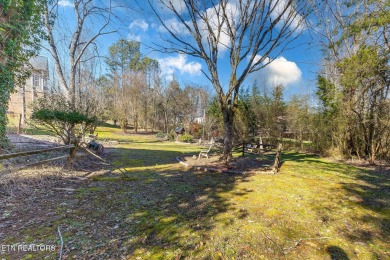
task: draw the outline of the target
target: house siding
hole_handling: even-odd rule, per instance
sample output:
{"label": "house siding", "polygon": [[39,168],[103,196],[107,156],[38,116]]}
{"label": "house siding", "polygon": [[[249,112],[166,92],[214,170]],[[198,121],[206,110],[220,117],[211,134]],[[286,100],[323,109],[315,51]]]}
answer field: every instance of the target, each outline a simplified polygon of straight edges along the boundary
{"label": "house siding", "polygon": [[[25,87],[26,116],[31,115],[31,107],[33,102],[39,98],[43,97],[47,91],[48,87],[47,88],[48,75],[49,75],[48,71],[47,58],[45,57],[39,56],[34,58],[36,60],[30,60],[30,64],[32,65],[32,69],[30,77],[26,80]],[[8,111],[9,114],[23,114],[23,88],[18,87],[15,92],[11,94],[9,102]]]}

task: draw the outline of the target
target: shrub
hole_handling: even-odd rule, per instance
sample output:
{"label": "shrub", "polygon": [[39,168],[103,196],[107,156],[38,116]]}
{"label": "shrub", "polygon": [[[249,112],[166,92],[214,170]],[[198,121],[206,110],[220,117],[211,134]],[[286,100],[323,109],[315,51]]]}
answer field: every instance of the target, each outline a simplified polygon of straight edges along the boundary
{"label": "shrub", "polygon": [[175,140],[176,134],[173,129],[169,132],[168,136],[168,140],[173,141]]}
{"label": "shrub", "polygon": [[190,124],[190,130],[189,128],[190,134],[191,134],[196,138],[200,138],[202,134],[202,132],[203,126],[201,124],[194,122]]}
{"label": "shrub", "polygon": [[179,137],[181,138],[179,138],[181,142],[188,142],[186,143],[192,142],[193,138],[193,136],[189,134],[185,134],[181,136]]}
{"label": "shrub", "polygon": [[94,117],[90,117],[84,114],[77,111],[68,111],[54,110],[45,108],[41,108],[33,111],[31,118],[35,122],[39,124],[51,132],[52,132],[61,138],[64,144],[69,144],[74,137],[84,136],[87,131],[91,130],[98,120]]}
{"label": "shrub", "polygon": [[39,102],[33,107],[33,112],[31,117],[32,121],[38,129],[42,127],[60,137],[64,144],[70,144],[74,140],[79,139],[84,136],[87,132],[92,131],[99,121],[95,116],[91,115],[84,111],[79,111],[71,108],[64,98],[59,96],[53,96],[51,99],[47,98],[43,98],[37,101]]}
{"label": "shrub", "polygon": [[166,138],[166,134],[164,132],[160,131],[154,136],[157,138],[162,139]]}

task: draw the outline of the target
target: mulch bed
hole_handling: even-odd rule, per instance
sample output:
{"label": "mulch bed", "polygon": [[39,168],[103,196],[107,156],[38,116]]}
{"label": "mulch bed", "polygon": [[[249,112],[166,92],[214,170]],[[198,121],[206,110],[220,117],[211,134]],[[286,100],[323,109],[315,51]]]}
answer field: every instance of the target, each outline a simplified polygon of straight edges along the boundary
{"label": "mulch bed", "polygon": [[237,174],[258,173],[269,173],[271,167],[273,163],[272,156],[267,157],[263,156],[259,157],[241,157],[235,158],[230,161],[228,166],[221,160],[219,155],[213,155],[208,158],[203,157],[199,159],[195,156],[186,155],[179,158],[182,162],[188,166],[198,170],[217,172],[233,173]]}

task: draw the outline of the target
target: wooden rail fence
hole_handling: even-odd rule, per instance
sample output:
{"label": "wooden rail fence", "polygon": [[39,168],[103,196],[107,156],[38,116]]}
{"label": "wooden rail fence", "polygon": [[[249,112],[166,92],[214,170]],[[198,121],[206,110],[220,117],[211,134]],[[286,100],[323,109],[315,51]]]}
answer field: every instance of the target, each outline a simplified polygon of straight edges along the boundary
{"label": "wooden rail fence", "polygon": [[23,152],[6,154],[0,155],[0,160],[8,159],[18,157],[31,155],[43,153],[48,152],[61,150],[74,148],[76,146],[72,145],[64,145],[66,146],[62,146],[50,148],[45,149],[35,150]]}
{"label": "wooden rail fence", "polygon": [[247,143],[244,142],[242,145],[242,156],[245,156],[245,153],[256,154],[260,154],[261,151],[268,151],[274,148],[277,148],[276,152],[275,157],[274,163],[272,167],[272,170],[275,174],[279,172],[281,165],[281,164],[282,144],[280,142],[277,147],[275,145],[269,144],[262,144],[254,146],[250,143],[249,142],[250,146],[247,146]]}
{"label": "wooden rail fence", "polygon": [[73,145],[68,145],[62,146],[43,149],[37,150],[28,151],[16,153],[4,154],[0,155],[0,161],[2,160],[31,155],[44,153],[62,150],[65,150],[70,149],[70,153],[69,155],[61,156],[45,160],[43,160],[36,162],[12,169],[10,170],[13,171],[17,171],[26,168],[46,163],[62,159],[70,158],[74,152],[76,148],[75,145],[71,144]]}

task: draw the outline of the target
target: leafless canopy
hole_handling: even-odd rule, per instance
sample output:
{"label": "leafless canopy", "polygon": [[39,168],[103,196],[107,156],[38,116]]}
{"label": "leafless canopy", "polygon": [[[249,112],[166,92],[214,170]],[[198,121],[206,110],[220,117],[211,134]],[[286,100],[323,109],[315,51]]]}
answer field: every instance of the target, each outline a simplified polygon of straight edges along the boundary
{"label": "leafless canopy", "polygon": [[164,9],[168,9],[178,21],[174,26],[170,25],[160,12],[150,3],[153,9],[165,30],[169,33],[169,37],[163,39],[169,44],[157,47],[161,51],[171,53],[183,53],[203,59],[207,66],[208,72],[202,71],[213,84],[218,94],[222,94],[223,92],[218,75],[218,59],[223,52],[228,51],[230,58],[231,72],[229,89],[226,95],[229,98],[233,91],[238,89],[249,73],[259,70],[268,65],[272,60],[283,52],[288,46],[305,28],[305,17],[308,11],[308,3],[304,1],[282,0],[256,0],[252,1],[242,0],[231,1],[227,0],[213,1],[206,1],[184,0],[179,1],[167,0],[158,0]]}
{"label": "leafless canopy", "polygon": [[[223,158],[227,161],[231,156],[234,117],[238,104],[239,88],[250,73],[260,70],[269,64],[272,60],[280,55],[301,32],[305,30],[305,18],[310,9],[309,1],[291,0],[214,0],[210,1],[184,0],[158,0],[157,8],[149,1],[151,6],[161,23],[160,31],[166,31],[170,37],[164,38],[166,45],[157,45],[158,50],[169,53],[183,53],[200,58],[206,63],[207,69],[202,71],[212,84],[217,94],[222,112],[224,124],[224,154]],[[230,74],[228,88],[223,88],[219,72],[220,66],[228,67],[224,64],[220,64],[220,58],[226,51],[230,58]],[[175,17],[166,20],[163,16],[163,12],[168,12]],[[163,10],[160,14],[157,10],[159,4]]]}
{"label": "leafless canopy", "polygon": [[86,58],[87,50],[92,47],[97,51],[96,44],[96,39],[100,36],[113,33],[117,31],[110,26],[114,15],[112,9],[112,1],[82,0],[74,0],[71,8],[74,8],[75,20],[73,28],[66,28],[67,21],[63,20],[55,20],[61,17],[58,13],[59,5],[61,1],[57,0],[47,1],[43,12],[47,36],[48,46],[44,46],[50,53],[54,60],[56,75],[62,89],[66,92],[69,102],[74,105],[76,92],[76,77],[79,64],[97,56],[95,54]]}

